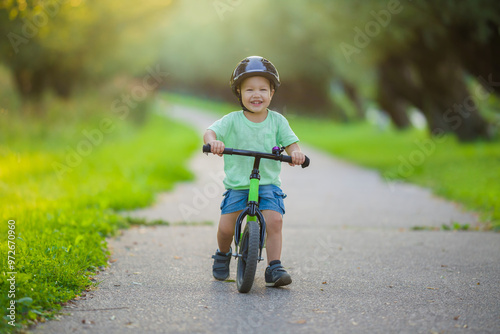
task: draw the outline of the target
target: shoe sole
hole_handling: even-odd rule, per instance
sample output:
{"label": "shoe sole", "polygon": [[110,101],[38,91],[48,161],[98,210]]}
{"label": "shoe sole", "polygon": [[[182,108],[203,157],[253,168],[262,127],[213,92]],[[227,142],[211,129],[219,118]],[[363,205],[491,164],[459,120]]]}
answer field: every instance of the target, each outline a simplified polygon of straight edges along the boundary
{"label": "shoe sole", "polygon": [[219,278],[214,275],[213,276],[216,280],[223,281],[227,280],[230,276],[230,274],[229,274],[224,278]]}
{"label": "shoe sole", "polygon": [[291,276],[281,276],[276,282],[266,283],[266,287],[278,287],[288,285],[292,283],[292,281]]}

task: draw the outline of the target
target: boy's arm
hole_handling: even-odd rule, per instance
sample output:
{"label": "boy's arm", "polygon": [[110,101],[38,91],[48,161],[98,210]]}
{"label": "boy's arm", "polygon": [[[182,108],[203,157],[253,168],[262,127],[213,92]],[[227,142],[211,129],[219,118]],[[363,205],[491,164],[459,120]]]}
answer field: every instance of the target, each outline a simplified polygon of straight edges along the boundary
{"label": "boy's arm", "polygon": [[213,130],[207,129],[203,137],[203,139],[205,144],[210,144],[211,146],[211,151],[213,154],[217,154],[221,157],[225,147],[224,142],[217,140],[217,136],[215,132]]}
{"label": "boy's arm", "polygon": [[285,147],[286,153],[292,157],[292,162],[294,162],[290,164],[291,166],[298,165],[302,165],[305,161],[305,156],[302,152],[297,142]]}

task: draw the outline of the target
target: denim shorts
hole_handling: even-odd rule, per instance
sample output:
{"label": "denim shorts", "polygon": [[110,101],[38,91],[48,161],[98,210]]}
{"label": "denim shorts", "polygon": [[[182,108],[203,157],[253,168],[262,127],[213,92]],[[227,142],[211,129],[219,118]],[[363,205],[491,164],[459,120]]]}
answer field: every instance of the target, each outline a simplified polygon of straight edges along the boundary
{"label": "denim shorts", "polygon": [[[282,200],[287,197],[280,188],[274,185],[261,185],[259,188],[259,210],[272,210],[284,215],[285,211],[284,201]],[[223,194],[224,198],[221,204],[221,214],[226,214],[244,210],[247,205],[249,190],[239,190],[229,189]]]}

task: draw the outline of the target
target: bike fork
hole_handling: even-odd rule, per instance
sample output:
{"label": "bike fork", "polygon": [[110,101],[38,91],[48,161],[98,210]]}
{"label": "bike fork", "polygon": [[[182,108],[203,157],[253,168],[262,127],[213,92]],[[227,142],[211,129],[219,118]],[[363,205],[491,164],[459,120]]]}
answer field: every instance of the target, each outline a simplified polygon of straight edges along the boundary
{"label": "bike fork", "polygon": [[[235,228],[235,250],[232,255],[236,258],[241,257],[241,255],[239,251],[240,243],[242,239],[243,232],[241,228],[242,223],[244,218],[247,217],[247,222],[252,221],[258,221],[260,228],[259,256],[258,259],[259,262],[265,259],[262,256],[262,251],[264,247],[265,242],[265,238],[266,226],[264,218],[262,214],[259,210],[255,209],[256,210],[251,210],[247,209],[241,213],[237,220]],[[254,215],[250,215],[249,211],[253,211]]]}

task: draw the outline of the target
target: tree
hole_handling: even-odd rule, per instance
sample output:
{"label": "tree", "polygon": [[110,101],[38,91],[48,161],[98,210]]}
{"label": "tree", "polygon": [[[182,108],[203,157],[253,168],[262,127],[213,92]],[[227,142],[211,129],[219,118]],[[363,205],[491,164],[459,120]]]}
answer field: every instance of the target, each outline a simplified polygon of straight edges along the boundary
{"label": "tree", "polygon": [[[0,1],[0,35],[8,37],[0,39],[0,60],[10,69],[17,88],[24,100],[38,100],[46,89],[52,88],[57,95],[66,98],[70,96],[75,86],[88,81],[96,81],[110,76],[120,71],[135,72],[145,63],[142,59],[152,47],[146,44],[151,41],[150,34],[155,24],[165,17],[165,8],[169,5],[168,1],[152,1],[137,7],[134,2],[113,0],[105,1],[90,0],[82,1],[44,0],[26,1]],[[142,47],[142,54],[131,57],[125,54],[124,50],[131,54]],[[147,60],[157,59],[157,54]]]}
{"label": "tree", "polygon": [[[389,115],[395,124],[402,128],[406,127],[408,122],[404,108],[412,105],[419,109],[427,119],[431,133],[438,134],[449,132],[455,133],[460,140],[465,141],[489,137],[488,124],[479,112],[465,82],[465,69],[475,76],[488,73],[494,73],[497,69],[493,59],[498,59],[498,22],[500,22],[500,9],[497,1],[485,0],[460,2],[444,0],[438,1],[418,0],[410,2],[390,1],[373,1],[369,3],[361,1],[340,2],[335,10],[343,13],[344,20],[339,23],[355,31],[352,44],[344,43],[335,57],[336,68],[343,68],[344,75],[348,76],[361,70],[378,69],[378,92],[375,97]],[[487,66],[479,65],[474,49],[480,47],[488,53]],[[333,36],[337,39],[344,39],[346,35],[345,27],[334,31]],[[355,16],[359,19],[352,23],[346,22]],[[468,52],[462,52],[465,44]],[[357,83],[362,84],[358,78]]]}

